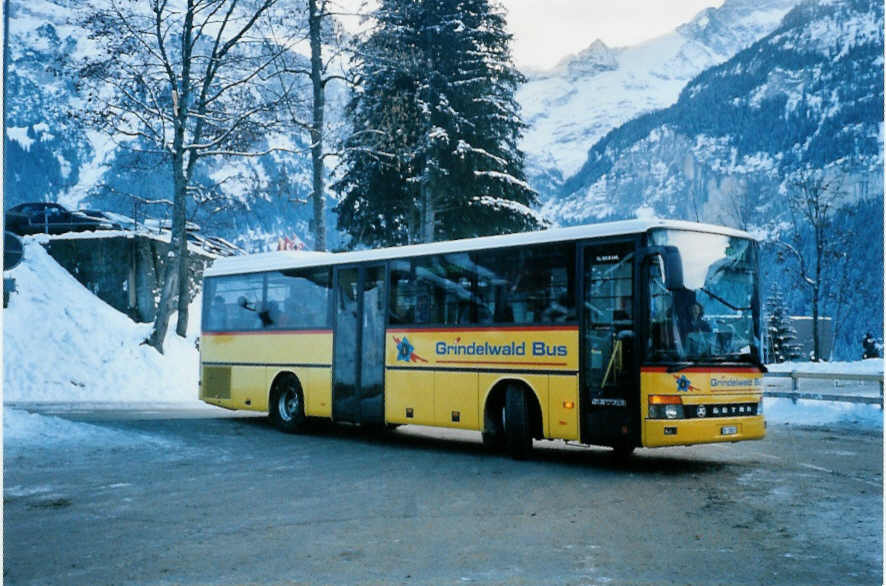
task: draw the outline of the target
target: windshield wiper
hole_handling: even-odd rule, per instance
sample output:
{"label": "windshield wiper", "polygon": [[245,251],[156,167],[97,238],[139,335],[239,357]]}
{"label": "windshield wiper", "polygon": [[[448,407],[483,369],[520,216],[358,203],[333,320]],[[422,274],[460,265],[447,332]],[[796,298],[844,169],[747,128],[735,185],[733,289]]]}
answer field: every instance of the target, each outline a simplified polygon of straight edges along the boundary
{"label": "windshield wiper", "polygon": [[734,305],[703,287],[700,290],[719,302],[736,311],[751,310],[753,307],[739,307]]}

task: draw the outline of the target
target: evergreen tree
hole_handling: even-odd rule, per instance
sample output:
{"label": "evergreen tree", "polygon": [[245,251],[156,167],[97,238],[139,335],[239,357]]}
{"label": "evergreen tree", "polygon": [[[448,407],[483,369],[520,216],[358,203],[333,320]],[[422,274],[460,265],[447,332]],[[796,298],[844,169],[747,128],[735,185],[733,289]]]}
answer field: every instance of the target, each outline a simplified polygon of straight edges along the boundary
{"label": "evergreen tree", "polygon": [[513,93],[524,78],[512,65],[503,9],[495,0],[383,0],[374,15],[376,24],[357,52],[361,57],[356,66],[361,81],[347,109],[355,131],[346,143],[343,175],[333,187],[340,194],[339,227],[351,235],[353,245],[390,245],[518,231],[539,227],[542,223],[529,207],[536,203],[536,194],[526,183],[523,168],[524,156],[517,146],[524,128]]}
{"label": "evergreen tree", "polygon": [[766,312],[768,316],[767,321],[768,344],[770,360],[779,363],[800,358],[803,354],[801,348],[797,341],[798,336],[788,314],[780,288],[775,286],[767,302]]}

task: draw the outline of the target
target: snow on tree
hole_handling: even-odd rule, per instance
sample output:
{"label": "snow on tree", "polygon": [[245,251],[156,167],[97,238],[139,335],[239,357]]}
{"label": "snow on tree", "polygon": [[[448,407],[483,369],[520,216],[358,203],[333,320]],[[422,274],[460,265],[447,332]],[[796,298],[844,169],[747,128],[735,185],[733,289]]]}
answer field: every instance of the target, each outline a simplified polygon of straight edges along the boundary
{"label": "snow on tree", "polygon": [[784,298],[780,288],[776,284],[766,303],[766,311],[767,317],[766,324],[768,339],[768,345],[770,360],[779,363],[800,358],[802,354],[801,345],[797,342],[798,334],[792,323],[784,302]]}
{"label": "snow on tree", "polygon": [[545,224],[530,208],[538,197],[526,182],[523,169],[524,155],[517,146],[525,127],[513,93],[524,78],[511,64],[510,35],[506,31],[503,7],[493,0],[382,0],[374,16],[374,25],[358,49],[357,76],[361,81],[347,109],[355,131],[346,142],[343,160],[345,171],[333,187],[343,197],[337,209],[340,228],[351,235],[351,245],[392,245],[527,230]]}
{"label": "snow on tree", "polygon": [[287,22],[290,6],[279,0],[259,0],[242,4],[236,0],[110,0],[85,4],[82,19],[95,49],[84,59],[79,72],[85,90],[84,119],[95,128],[105,132],[128,149],[156,155],[166,163],[172,179],[172,235],[155,322],[147,342],[160,352],[176,298],[178,314],[177,333],[184,337],[188,318],[186,212],[188,203],[200,195],[195,177],[201,160],[260,155],[292,149],[274,146],[285,128],[277,112],[282,108],[281,97],[267,88],[279,78],[273,67],[298,41],[282,23]]}
{"label": "snow on tree", "polygon": [[780,261],[791,260],[787,265],[794,273],[798,284],[811,292],[811,301],[813,336],[813,361],[822,361],[819,321],[825,289],[825,276],[844,259],[851,235],[836,229],[838,216],[852,213],[852,208],[840,206],[847,200],[843,185],[844,177],[841,173],[829,178],[823,170],[807,167],[794,173],[786,194],[790,212],[789,234],[775,243],[780,249]]}

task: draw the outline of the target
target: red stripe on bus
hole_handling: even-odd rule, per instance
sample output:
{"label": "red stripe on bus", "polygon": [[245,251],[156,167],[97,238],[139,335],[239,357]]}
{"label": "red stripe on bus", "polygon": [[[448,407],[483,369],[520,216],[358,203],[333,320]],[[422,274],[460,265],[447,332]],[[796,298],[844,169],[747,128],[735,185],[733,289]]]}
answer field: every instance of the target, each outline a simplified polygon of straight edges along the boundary
{"label": "red stripe on bus", "polygon": [[319,329],[317,330],[265,330],[251,331],[222,331],[202,332],[201,336],[228,336],[251,335],[282,335],[305,334],[332,334],[334,330],[328,329]]}
{"label": "red stripe on bus", "polygon": [[567,366],[567,363],[557,363],[535,362],[516,362],[494,361],[466,361],[444,360],[438,360],[437,363],[444,364],[479,364],[502,365],[542,366]]}
{"label": "red stripe on bus", "polygon": [[[669,374],[674,374],[678,372],[703,373],[738,373],[761,374],[762,370],[752,367],[723,367],[712,366],[708,367],[692,367],[682,368]],[[668,372],[668,366],[645,366],[641,368],[641,372],[660,373]]]}
{"label": "red stripe on bus", "polygon": [[579,326],[491,326],[487,327],[440,328],[423,328],[419,327],[413,328],[389,328],[385,331],[389,333],[412,333],[431,332],[435,333],[442,332],[466,332],[489,331],[577,331]]}

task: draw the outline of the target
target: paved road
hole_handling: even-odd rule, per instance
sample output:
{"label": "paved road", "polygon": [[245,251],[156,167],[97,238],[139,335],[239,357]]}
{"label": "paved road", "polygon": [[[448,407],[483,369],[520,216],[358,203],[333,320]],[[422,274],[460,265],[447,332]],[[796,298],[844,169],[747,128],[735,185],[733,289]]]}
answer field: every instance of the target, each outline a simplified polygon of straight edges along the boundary
{"label": "paved road", "polygon": [[217,583],[383,583],[418,584],[733,583],[882,584],[882,440],[880,435],[840,428],[819,429],[772,426],[764,441],[658,450],[638,450],[628,463],[613,462],[608,451],[537,442],[532,460],[520,462],[484,453],[477,434],[404,427],[384,436],[368,435],[355,428],[322,426],[309,435],[289,436],[273,430],[264,418],[197,409],[65,409],[58,410],[64,417],[100,427],[103,434],[86,441],[65,440],[4,446],[4,580],[6,584]]}

